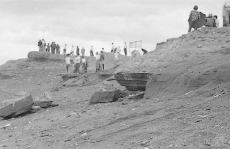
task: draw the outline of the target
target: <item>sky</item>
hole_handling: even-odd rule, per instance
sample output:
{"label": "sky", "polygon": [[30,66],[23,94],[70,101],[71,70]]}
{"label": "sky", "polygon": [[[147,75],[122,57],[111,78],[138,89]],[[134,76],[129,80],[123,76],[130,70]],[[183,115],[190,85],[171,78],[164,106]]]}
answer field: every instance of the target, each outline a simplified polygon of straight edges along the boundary
{"label": "sky", "polygon": [[206,14],[212,13],[218,15],[220,23],[222,25],[222,7],[225,0],[139,0],[0,0],[0,16],[1,20],[0,27],[0,64],[1,64],[8,60],[23,58],[27,57],[27,52],[38,50],[37,44],[38,40],[44,37],[47,43],[54,41],[60,44],[61,48],[67,43],[67,51],[70,51],[72,45],[83,47],[88,51],[92,44],[97,52],[103,48],[109,51],[111,48],[111,43],[113,42],[122,48],[125,42],[142,40],[142,47],[148,50],[154,50],[156,44],[170,38],[177,37],[187,33],[188,27],[188,16],[194,5],[198,5],[200,11]]}

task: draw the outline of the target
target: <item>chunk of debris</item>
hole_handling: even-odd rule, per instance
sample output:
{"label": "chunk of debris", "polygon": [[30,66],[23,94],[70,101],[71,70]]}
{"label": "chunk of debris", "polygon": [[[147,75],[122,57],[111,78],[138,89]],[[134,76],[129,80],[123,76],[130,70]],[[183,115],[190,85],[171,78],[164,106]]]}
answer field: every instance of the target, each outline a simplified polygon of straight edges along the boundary
{"label": "chunk of debris", "polygon": [[146,85],[149,79],[151,78],[152,74],[146,73],[117,73],[116,75],[115,73],[115,78],[118,82],[121,85],[126,87],[128,89],[126,90],[133,91],[145,91],[146,87]]}
{"label": "chunk of debris", "polygon": [[31,95],[27,95],[29,96],[24,97],[17,101],[4,107],[0,109],[0,117],[5,118],[3,119],[9,118],[16,117],[20,115],[30,111],[32,109],[33,103],[34,105],[33,99]]}
{"label": "chunk of debris", "polygon": [[80,75],[81,74],[72,73],[69,73],[65,74],[60,74],[64,82],[65,81],[66,81],[70,79],[79,77]]}
{"label": "chunk of debris", "polygon": [[37,106],[41,108],[45,108],[54,107],[58,106],[58,104],[54,104],[53,101],[34,101],[34,102],[33,106]]}
{"label": "chunk of debris", "polygon": [[115,102],[116,101],[120,98],[123,98],[124,94],[123,95],[123,91],[116,89],[118,90],[106,91],[100,91],[93,94],[90,100],[90,104],[103,103]]}

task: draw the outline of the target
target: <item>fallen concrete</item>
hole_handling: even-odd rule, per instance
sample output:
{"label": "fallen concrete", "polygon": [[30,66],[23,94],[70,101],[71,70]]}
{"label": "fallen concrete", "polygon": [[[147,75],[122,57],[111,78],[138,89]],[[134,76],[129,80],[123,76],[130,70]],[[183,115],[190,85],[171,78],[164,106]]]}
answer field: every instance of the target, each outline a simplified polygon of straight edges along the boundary
{"label": "fallen concrete", "polygon": [[120,90],[114,90],[112,91],[100,91],[93,94],[91,98],[89,103],[91,104],[104,103],[114,102],[118,100],[119,98],[123,98],[125,96],[124,92],[123,92]]}
{"label": "fallen concrete", "polygon": [[34,105],[33,99],[31,95],[27,95],[29,96],[23,97],[23,98],[19,100],[14,103],[8,105],[0,109],[0,117],[5,118],[17,117],[18,116],[25,113],[30,111],[32,109],[33,103]]}
{"label": "fallen concrete", "polygon": [[139,91],[137,90],[144,91],[146,89],[146,85],[151,76],[151,74],[147,73],[117,73],[116,75],[115,73],[115,78],[119,83],[121,85],[126,87],[128,89],[126,90],[133,91]]}

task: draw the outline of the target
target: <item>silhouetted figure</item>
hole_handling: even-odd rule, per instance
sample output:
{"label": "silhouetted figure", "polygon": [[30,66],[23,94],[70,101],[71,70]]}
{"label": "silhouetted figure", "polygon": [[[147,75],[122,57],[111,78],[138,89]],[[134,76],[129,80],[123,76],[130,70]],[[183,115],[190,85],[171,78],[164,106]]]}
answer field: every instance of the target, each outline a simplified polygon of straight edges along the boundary
{"label": "silhouetted figure", "polygon": [[48,43],[46,48],[46,52],[50,53],[48,52],[50,52],[50,48],[51,48],[49,43]]}
{"label": "silhouetted figure", "polygon": [[51,53],[54,54],[55,54],[55,52],[56,46],[54,42],[52,42],[51,45]]}
{"label": "silhouetted figure", "polygon": [[65,58],[66,65],[66,69],[67,73],[69,72],[69,68],[71,64],[71,59],[70,54],[67,54]]}
{"label": "silhouetted figure", "polygon": [[81,52],[82,56],[85,56],[85,49],[86,48],[82,47]]}
{"label": "silhouetted figure", "polygon": [[66,43],[63,49],[63,54],[66,55],[67,49],[67,45]]}
{"label": "silhouetted figure", "polygon": [[76,55],[80,55],[80,50],[78,46],[76,48]]}
{"label": "silhouetted figure", "polygon": [[127,55],[127,46],[126,41],[124,47],[124,53],[126,57]]}
{"label": "silhouetted figure", "polygon": [[94,56],[93,49],[94,51],[93,46],[91,46],[90,51],[90,56]]}
{"label": "silhouetted figure", "polygon": [[104,57],[104,53],[105,52],[101,51],[100,56],[100,70],[104,70],[105,67],[104,66],[105,64],[104,63],[105,55]]}

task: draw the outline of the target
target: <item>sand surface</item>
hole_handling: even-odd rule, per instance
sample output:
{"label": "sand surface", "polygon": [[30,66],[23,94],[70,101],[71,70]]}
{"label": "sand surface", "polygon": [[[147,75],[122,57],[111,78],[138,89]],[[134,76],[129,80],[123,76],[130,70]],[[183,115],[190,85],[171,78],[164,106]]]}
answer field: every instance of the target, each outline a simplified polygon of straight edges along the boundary
{"label": "sand surface", "polygon": [[115,81],[110,82],[106,82],[93,72],[94,66],[93,60],[91,61],[89,79],[88,84],[69,87],[68,86],[62,87],[63,83],[60,74],[65,72],[65,64],[56,62],[29,62],[23,59],[15,61],[11,61],[0,67],[0,107],[22,96],[26,93],[31,93],[35,99],[43,100],[45,95],[50,97],[60,106],[43,110],[16,118],[5,120],[0,120],[0,149],[156,149],[160,148],[163,149],[230,149],[230,102],[229,98],[230,90],[230,28],[224,28],[216,29],[206,28],[174,39],[171,39],[164,43],[158,44],[156,50],[142,57],[125,59],[122,57],[120,61],[114,60],[111,55],[106,60],[106,67],[109,71],[124,72],[150,72],[154,74],[154,78],[149,83],[146,92],[145,98],[140,100],[129,100],[126,98],[117,102],[103,104],[89,105],[89,100],[92,94],[99,90],[108,88],[110,86],[121,88]]}

